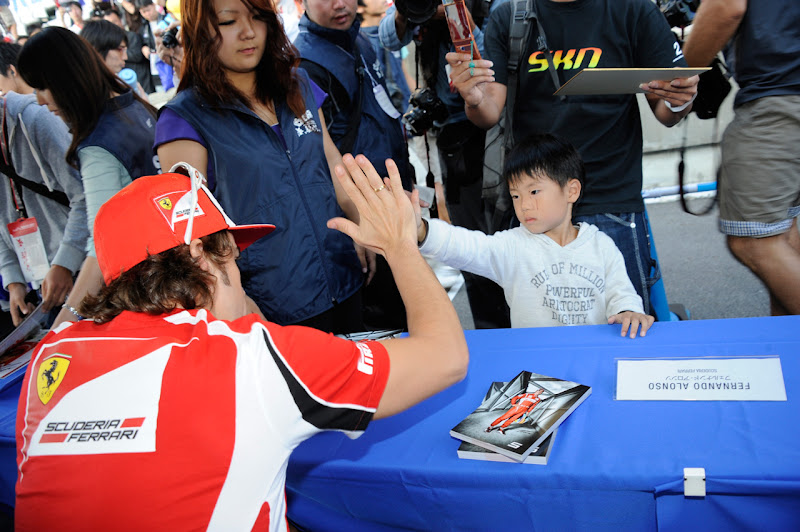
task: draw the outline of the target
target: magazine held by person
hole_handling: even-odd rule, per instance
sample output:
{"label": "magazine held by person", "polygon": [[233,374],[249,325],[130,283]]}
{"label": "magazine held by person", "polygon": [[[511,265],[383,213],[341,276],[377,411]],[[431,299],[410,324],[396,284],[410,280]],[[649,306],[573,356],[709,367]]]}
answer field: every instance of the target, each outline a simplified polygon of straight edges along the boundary
{"label": "magazine held by person", "polygon": [[537,447],[543,446],[544,440],[591,394],[591,388],[577,383],[522,370],[511,382],[493,382],[480,406],[450,431],[451,436],[501,454],[522,463]]}

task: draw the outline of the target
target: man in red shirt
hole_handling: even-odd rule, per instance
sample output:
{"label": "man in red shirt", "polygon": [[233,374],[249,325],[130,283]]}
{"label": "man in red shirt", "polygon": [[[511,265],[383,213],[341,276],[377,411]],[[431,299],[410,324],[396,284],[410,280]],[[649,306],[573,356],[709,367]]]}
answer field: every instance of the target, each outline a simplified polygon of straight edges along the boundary
{"label": "man in red shirt", "polygon": [[35,349],[23,386],[17,418],[18,479],[15,523],[18,530],[181,530],[286,529],[284,475],[292,449],[320,430],[338,430],[357,438],[371,420],[400,412],[464,377],[468,355],[459,320],[447,296],[417,250],[414,211],[402,188],[395,165],[389,164],[390,179],[383,182],[365,158],[346,156],[336,171],[341,183],[360,211],[359,224],[336,217],[327,224],[386,257],[408,309],[409,337],[382,341],[350,342],[309,328],[277,326],[249,313],[253,305],[243,291],[236,259],[240,251],[275,228],[268,225],[235,226],[194,172],[138,178],[100,209],[95,224],[97,259],[107,284],[96,297],[85,299],[79,311],[92,320],[63,324],[49,333]]}

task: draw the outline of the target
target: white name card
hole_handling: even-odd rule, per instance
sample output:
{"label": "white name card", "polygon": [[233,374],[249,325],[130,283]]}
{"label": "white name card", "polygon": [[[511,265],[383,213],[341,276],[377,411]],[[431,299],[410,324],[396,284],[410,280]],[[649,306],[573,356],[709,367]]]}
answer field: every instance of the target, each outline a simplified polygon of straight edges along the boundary
{"label": "white name card", "polygon": [[709,358],[687,359],[618,359],[617,364],[616,400],[693,400],[716,401],[787,401],[780,359],[776,357],[759,358]]}

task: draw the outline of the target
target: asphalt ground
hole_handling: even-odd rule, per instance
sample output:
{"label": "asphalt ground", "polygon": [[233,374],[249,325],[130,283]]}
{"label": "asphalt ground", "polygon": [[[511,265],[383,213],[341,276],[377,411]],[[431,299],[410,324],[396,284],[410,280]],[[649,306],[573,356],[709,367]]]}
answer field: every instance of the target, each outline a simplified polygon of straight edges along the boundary
{"label": "asphalt ground", "polygon": [[[719,232],[717,224],[718,216],[716,207],[706,216],[694,216],[684,212],[677,197],[667,197],[648,202],[647,209],[669,304],[681,304],[688,310],[690,319],[714,319],[769,316],[769,293],[761,282],[751,271],[736,260],[727,248],[724,235]],[[465,289],[463,285],[452,300],[465,329],[473,329],[474,325]],[[712,200],[708,197],[689,200],[690,209],[699,210]]]}

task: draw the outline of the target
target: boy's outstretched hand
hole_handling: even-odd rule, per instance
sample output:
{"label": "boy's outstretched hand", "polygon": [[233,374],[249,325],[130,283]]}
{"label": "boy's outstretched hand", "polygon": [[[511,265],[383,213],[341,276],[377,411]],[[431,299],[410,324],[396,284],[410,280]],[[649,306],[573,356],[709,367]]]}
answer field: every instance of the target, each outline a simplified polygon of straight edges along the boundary
{"label": "boy's outstretched hand", "polygon": [[608,320],[608,324],[618,323],[622,324],[621,336],[626,336],[630,327],[630,338],[635,338],[638,329],[641,325],[641,331],[640,336],[645,336],[647,331],[654,322],[655,318],[652,316],[630,311],[625,311],[612,316]]}

